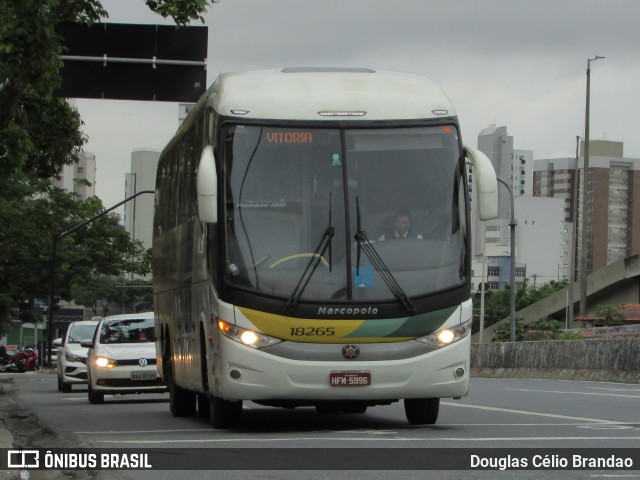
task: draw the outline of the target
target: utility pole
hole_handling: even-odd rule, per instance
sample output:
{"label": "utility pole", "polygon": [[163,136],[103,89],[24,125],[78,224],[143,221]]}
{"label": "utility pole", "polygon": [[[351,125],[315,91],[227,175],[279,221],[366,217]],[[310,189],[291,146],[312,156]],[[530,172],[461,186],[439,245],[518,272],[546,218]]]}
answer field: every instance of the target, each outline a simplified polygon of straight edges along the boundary
{"label": "utility pole", "polygon": [[486,259],[486,252],[483,252],[482,274],[481,289],[481,300],[480,319],[479,342],[481,345],[483,342],[484,321],[485,313],[485,303],[486,281],[486,268],[487,264]]}
{"label": "utility pole", "polygon": [[572,231],[570,249],[570,255],[569,280],[567,296],[567,315],[564,328],[569,329],[572,325],[574,313],[574,292],[576,269],[576,250],[578,227],[577,221],[578,199],[579,164],[579,150],[580,136],[576,136],[576,153],[575,157],[576,161],[574,176],[573,186]]}
{"label": "utility pole", "polygon": [[581,261],[580,284],[581,289],[580,316],[586,315],[587,293],[587,258],[588,242],[587,238],[588,234],[588,219],[590,216],[587,208],[589,195],[588,193],[589,189],[589,136],[590,114],[590,63],[599,59],[604,59],[605,57],[596,55],[594,59],[588,59],[588,67],[586,71],[586,99],[585,122],[585,145],[584,149],[583,188],[582,222]]}
{"label": "utility pole", "polygon": [[516,332],[516,320],[515,299],[516,293],[515,270],[515,230],[517,223],[515,218],[514,205],[514,196],[511,186],[504,180],[498,177],[497,181],[502,184],[507,188],[510,198],[510,205],[511,209],[510,218],[510,243],[511,247],[510,258],[510,317],[511,321],[510,338],[510,342],[515,342]]}

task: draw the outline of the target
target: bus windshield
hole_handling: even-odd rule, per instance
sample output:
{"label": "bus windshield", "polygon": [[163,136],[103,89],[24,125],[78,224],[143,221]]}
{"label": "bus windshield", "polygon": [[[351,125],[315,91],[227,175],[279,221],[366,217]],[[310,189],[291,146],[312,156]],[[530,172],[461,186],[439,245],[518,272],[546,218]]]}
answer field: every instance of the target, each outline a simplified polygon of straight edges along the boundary
{"label": "bus windshield", "polygon": [[454,125],[402,128],[283,128],[271,126],[228,125],[223,129],[225,190],[225,280],[231,285],[286,299],[300,286],[299,300],[310,302],[354,301],[363,302],[389,301],[399,296],[386,280],[390,277],[407,297],[422,296],[458,285],[465,280],[467,217],[465,207],[465,182],[457,129]]}

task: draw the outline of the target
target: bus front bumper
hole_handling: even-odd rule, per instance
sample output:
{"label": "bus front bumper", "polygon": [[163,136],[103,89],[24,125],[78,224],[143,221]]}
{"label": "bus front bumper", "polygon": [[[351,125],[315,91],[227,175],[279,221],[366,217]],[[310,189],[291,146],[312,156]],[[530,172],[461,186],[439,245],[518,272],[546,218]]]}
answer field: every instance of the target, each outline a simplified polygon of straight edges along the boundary
{"label": "bus front bumper", "polygon": [[[470,369],[470,335],[458,342],[425,354],[402,359],[366,362],[354,360],[330,361],[311,361],[293,360],[273,355],[261,350],[256,350],[224,337],[220,339],[221,361],[214,365],[214,395],[227,400],[364,400],[369,401],[411,398],[450,398],[466,396],[468,392]],[[350,386],[347,382],[336,382],[336,377],[348,377],[352,375],[361,380]],[[360,346],[367,349],[367,343]]]}

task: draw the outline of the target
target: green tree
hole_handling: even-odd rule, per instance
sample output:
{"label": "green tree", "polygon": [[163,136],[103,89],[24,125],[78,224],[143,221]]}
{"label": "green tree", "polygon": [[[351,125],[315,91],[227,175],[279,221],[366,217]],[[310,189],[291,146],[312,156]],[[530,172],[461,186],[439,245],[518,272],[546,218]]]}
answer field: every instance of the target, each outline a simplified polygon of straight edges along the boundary
{"label": "green tree", "polygon": [[[510,304],[511,291],[509,284],[502,290],[488,290],[485,294],[485,317],[484,322],[485,328],[490,326],[510,316],[511,309]],[[560,282],[552,281],[539,287],[534,287],[530,285],[527,279],[518,284],[516,288],[515,302],[516,312],[538,301],[567,286],[568,282],[564,280]],[[476,296],[473,300],[474,304],[474,310],[479,311],[480,300],[480,294],[476,294]],[[478,322],[474,322],[474,332],[479,329]]]}
{"label": "green tree", "polygon": [[[109,15],[98,0],[0,0],[0,186],[16,172],[34,173],[42,178],[47,178],[59,171],[63,165],[75,163],[87,138],[81,131],[82,123],[77,111],[62,99],[53,97],[61,82],[59,72],[62,65],[61,56],[65,48],[62,39],[56,32],[56,26],[61,22],[74,22],[89,25]],[[178,25],[184,25],[193,20],[201,20],[209,5],[208,0],[146,0],[148,7],[164,17],[172,17]]]}
{"label": "green tree", "polygon": [[[0,233],[0,313],[11,308],[20,310],[20,319],[27,320],[32,309],[32,299],[48,296],[52,242],[53,237],[76,226],[104,210],[101,201],[96,197],[85,200],[78,199],[76,195],[51,185],[49,181],[14,175],[13,180],[0,191],[0,223],[3,227]],[[59,241],[57,247],[56,290],[55,294],[66,300],[72,300],[71,286],[98,275],[120,275],[123,271],[143,275],[150,272],[150,254],[139,241],[132,241],[128,233],[119,225],[117,215],[106,215]]]}
{"label": "green tree", "polygon": [[625,321],[625,316],[621,313],[616,305],[599,305],[596,310],[595,315],[598,319],[604,326],[608,326],[623,325]]}
{"label": "green tree", "polygon": [[115,303],[123,303],[128,306],[132,306],[135,312],[153,310],[152,282],[146,280],[138,279],[126,279],[118,277],[98,276],[72,285],[71,292],[75,302],[86,307],[91,308],[95,315],[106,315],[110,310],[109,306]]}
{"label": "green tree", "polygon": [[[59,73],[65,48],[55,29],[60,22],[73,22],[89,25],[109,16],[99,0],[0,0],[0,225],[0,333],[6,332],[12,309],[20,308],[22,318],[27,318],[32,310],[32,298],[45,295],[48,283],[48,266],[52,234],[63,232],[98,213],[103,207],[98,199],[80,202],[42,182],[57,173],[63,165],[76,163],[86,142],[79,113],[65,101],[53,95],[62,82]],[[94,274],[117,275],[123,271],[148,272],[149,255],[119,227],[116,216],[108,215],[59,242],[57,278],[60,296],[68,299],[74,279],[85,279]],[[149,8],[164,17],[172,17],[177,25],[185,25],[194,20],[202,20],[211,0],[145,0]]]}
{"label": "green tree", "polygon": [[75,303],[90,308],[95,316],[107,315],[103,310],[108,308],[108,303],[116,297],[117,293],[116,285],[113,278],[105,276],[96,276],[82,281],[73,283],[71,287],[71,293],[74,299]]}
{"label": "green tree", "polygon": [[[523,319],[517,319],[516,324],[516,341],[564,340],[574,340],[583,339],[582,334],[571,332],[566,332],[561,330],[562,324],[558,321],[548,317],[538,319],[538,320],[532,323],[525,325]],[[510,342],[510,320],[503,320],[496,325],[492,338],[492,342]]]}
{"label": "green tree", "polygon": [[[494,329],[492,338],[492,342],[510,342],[511,336],[511,324],[510,320],[502,320],[496,324]],[[515,337],[515,341],[523,341],[525,333],[525,328],[522,319],[516,319]]]}

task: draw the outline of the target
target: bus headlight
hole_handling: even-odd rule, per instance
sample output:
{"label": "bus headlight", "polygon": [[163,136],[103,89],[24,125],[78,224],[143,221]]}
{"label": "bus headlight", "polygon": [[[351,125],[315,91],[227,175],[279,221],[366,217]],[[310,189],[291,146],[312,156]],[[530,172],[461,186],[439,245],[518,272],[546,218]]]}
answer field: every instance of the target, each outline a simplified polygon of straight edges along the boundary
{"label": "bus headlight", "polygon": [[424,337],[415,339],[418,341],[434,347],[439,348],[452,344],[464,338],[469,335],[471,331],[472,321],[470,320],[462,324],[452,327],[446,327]]}
{"label": "bus headlight", "polygon": [[218,330],[226,337],[250,347],[258,349],[264,348],[281,342],[282,340],[260,333],[233,325],[223,320],[219,319],[218,322]]}

